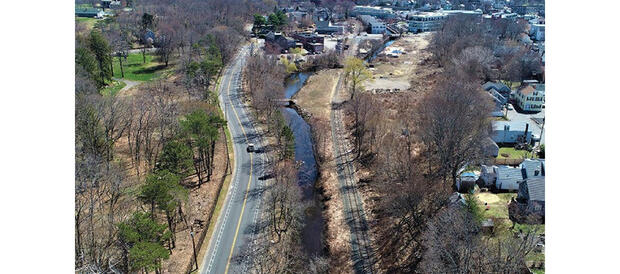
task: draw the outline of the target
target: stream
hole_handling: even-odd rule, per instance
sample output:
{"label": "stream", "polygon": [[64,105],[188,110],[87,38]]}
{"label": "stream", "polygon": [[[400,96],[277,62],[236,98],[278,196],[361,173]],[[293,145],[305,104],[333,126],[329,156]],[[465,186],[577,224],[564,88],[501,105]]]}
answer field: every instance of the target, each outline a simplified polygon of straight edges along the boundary
{"label": "stream", "polygon": [[[304,251],[309,255],[323,255],[323,236],[324,220],[322,215],[318,196],[316,192],[315,185],[318,173],[316,162],[313,151],[313,145],[311,137],[311,128],[297,111],[291,108],[282,107],[281,110],[287,124],[293,132],[295,139],[295,161],[303,162],[298,171],[299,184],[302,191],[302,201],[309,203],[305,216],[305,224],[302,233],[302,242]],[[303,86],[312,73],[305,72],[301,72],[290,75],[285,82],[285,98],[292,98]]]}
{"label": "stream", "polygon": [[[318,172],[316,162],[313,151],[313,145],[311,135],[311,128],[299,113],[294,109],[282,106],[281,111],[287,124],[291,129],[295,137],[295,161],[303,162],[299,169],[298,174],[299,184],[302,191],[302,201],[309,203],[305,216],[305,223],[302,233],[302,240],[303,250],[309,255],[315,255],[319,256],[324,255],[323,232],[325,221],[322,216],[320,203],[318,195],[314,186],[317,178]],[[285,98],[289,99],[293,97],[303,86],[312,73],[308,72],[300,72],[290,75],[285,81]],[[381,51],[394,42],[394,40],[390,40],[381,45],[383,46],[366,59],[370,63]]]}

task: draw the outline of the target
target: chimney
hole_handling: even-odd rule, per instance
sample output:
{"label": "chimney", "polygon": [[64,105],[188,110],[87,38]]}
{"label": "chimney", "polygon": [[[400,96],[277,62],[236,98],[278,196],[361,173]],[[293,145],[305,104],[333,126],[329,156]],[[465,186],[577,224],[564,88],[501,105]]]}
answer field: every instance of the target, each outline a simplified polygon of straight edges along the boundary
{"label": "chimney", "polygon": [[527,134],[529,127],[529,123],[526,123],[526,128],[525,129],[524,136],[527,142]]}

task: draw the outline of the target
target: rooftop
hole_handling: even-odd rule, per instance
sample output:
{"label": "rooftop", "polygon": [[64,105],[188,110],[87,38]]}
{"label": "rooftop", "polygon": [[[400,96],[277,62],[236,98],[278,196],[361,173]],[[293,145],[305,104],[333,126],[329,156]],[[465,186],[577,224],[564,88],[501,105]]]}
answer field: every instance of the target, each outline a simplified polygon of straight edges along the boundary
{"label": "rooftop", "polygon": [[[493,130],[496,131],[503,131],[505,125],[508,125],[510,129],[508,130],[513,131],[525,131],[526,125],[529,123],[522,121],[494,121],[493,124]],[[532,127],[528,127],[528,132],[532,132]]]}
{"label": "rooftop", "polygon": [[542,177],[538,177],[529,179],[526,181],[529,195],[529,199],[533,201],[545,201],[545,178],[544,176]]}

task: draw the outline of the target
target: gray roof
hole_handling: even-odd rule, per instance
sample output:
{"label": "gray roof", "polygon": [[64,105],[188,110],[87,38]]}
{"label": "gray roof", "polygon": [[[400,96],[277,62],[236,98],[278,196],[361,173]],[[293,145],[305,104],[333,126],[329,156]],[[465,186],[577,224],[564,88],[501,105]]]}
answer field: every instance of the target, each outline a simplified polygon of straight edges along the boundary
{"label": "gray roof", "polygon": [[523,180],[524,178],[522,171],[520,168],[514,168],[506,166],[499,166],[496,171],[497,177],[498,180],[502,180],[519,181]]}
{"label": "gray roof", "polygon": [[512,90],[504,84],[502,83],[497,82],[497,83],[492,82],[488,81],[490,82],[485,83],[482,87],[487,91],[491,89],[496,89],[494,90],[501,91],[509,92]]}
{"label": "gray roof", "polygon": [[545,176],[541,177],[531,178],[526,181],[528,190],[529,198],[529,200],[534,201],[545,201]]}
{"label": "gray roof", "polygon": [[[527,177],[528,178],[545,176],[544,164],[544,160],[540,159],[525,159],[520,165],[520,167],[524,169],[526,171]],[[535,176],[535,170],[539,170],[539,174]]]}
{"label": "gray roof", "polygon": [[[509,125],[510,129],[508,130],[513,131],[519,131],[524,132],[526,127],[527,122],[521,121],[494,121],[493,124],[493,130],[496,131],[503,131],[505,125]],[[531,125],[528,129],[528,133],[532,131],[532,128]]]}

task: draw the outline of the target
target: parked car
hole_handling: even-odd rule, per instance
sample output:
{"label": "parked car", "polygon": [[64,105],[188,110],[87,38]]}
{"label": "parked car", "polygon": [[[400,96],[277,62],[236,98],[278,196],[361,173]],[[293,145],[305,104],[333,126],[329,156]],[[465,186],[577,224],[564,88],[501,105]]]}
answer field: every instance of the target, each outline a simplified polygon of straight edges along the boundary
{"label": "parked car", "polygon": [[248,143],[248,146],[246,150],[248,151],[246,152],[254,152],[255,150],[254,144],[250,143],[249,145]]}
{"label": "parked car", "polygon": [[509,110],[514,110],[514,109],[513,105],[509,103],[506,108]]}

